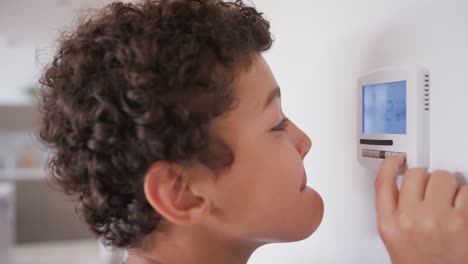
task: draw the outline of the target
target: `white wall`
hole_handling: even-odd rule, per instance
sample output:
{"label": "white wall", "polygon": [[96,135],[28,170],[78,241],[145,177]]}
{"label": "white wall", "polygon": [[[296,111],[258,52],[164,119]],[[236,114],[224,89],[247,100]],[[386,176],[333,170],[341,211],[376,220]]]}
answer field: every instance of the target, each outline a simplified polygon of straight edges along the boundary
{"label": "white wall", "polygon": [[265,55],[283,91],[283,109],[312,139],[313,147],[305,162],[310,184],[322,194],[325,204],[325,214],[321,227],[312,237],[297,243],[266,246],[256,252],[249,263],[255,264],[294,263],[354,263],[358,264],[377,263],[382,264],[390,262],[386,252],[378,237],[375,221],[373,183],[375,175],[358,164],[356,154],[356,130],[357,79],[359,75],[384,66],[421,65],[428,67],[431,73],[431,170],[443,168],[468,175],[468,110],[466,100],[468,96],[468,37],[468,1],[378,0],[301,0],[276,1],[266,0],[254,0],[255,5],[270,19],[276,40],[272,50]]}

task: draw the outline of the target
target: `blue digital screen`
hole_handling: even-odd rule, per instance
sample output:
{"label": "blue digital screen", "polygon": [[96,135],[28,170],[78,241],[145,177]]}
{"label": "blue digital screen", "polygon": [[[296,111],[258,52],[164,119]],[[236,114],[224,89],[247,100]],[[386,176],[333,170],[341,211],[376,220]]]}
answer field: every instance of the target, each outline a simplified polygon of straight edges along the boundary
{"label": "blue digital screen", "polygon": [[396,82],[384,83],[363,86],[362,100],[363,114],[362,125],[363,133],[380,134],[406,134],[407,132],[406,119],[407,121],[406,112],[407,107],[406,96],[406,81],[400,81]]}

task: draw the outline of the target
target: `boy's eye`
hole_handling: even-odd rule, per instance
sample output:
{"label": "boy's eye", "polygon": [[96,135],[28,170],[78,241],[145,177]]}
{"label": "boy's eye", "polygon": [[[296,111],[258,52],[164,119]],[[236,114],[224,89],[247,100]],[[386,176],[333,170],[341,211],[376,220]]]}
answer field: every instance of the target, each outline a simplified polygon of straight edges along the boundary
{"label": "boy's eye", "polygon": [[276,126],[271,130],[276,131],[281,131],[285,130],[289,123],[289,119],[285,118],[286,119],[283,119],[279,125]]}

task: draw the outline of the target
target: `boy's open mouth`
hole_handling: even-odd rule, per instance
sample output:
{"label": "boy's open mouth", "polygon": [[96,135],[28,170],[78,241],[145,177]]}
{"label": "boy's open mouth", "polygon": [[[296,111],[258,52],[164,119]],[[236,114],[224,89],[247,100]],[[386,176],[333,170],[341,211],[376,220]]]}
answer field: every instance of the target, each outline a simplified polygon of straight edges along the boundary
{"label": "boy's open mouth", "polygon": [[302,180],[302,184],[300,189],[301,191],[305,189],[307,182],[307,177],[304,169],[303,179]]}

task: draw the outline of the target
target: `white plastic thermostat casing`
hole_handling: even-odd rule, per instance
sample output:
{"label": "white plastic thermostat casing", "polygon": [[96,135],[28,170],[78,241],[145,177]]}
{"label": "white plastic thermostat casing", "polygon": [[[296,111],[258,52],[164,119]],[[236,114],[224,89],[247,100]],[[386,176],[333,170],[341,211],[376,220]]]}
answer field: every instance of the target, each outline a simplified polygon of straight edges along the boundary
{"label": "white plastic thermostat casing", "polygon": [[[385,68],[366,74],[358,79],[358,129],[357,152],[359,164],[377,172],[383,159],[390,156],[399,155],[405,156],[408,167],[428,168],[430,155],[429,142],[430,134],[429,127],[430,107],[429,103],[430,95],[430,78],[428,69],[424,68],[407,69],[403,68]],[[390,117],[385,117],[386,113],[398,117],[398,129],[392,129],[395,121]],[[399,111],[395,110],[394,101],[397,101]],[[398,92],[393,88],[399,85]]]}

